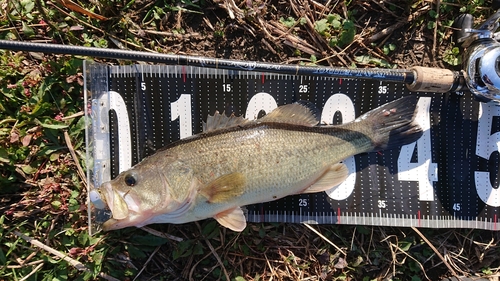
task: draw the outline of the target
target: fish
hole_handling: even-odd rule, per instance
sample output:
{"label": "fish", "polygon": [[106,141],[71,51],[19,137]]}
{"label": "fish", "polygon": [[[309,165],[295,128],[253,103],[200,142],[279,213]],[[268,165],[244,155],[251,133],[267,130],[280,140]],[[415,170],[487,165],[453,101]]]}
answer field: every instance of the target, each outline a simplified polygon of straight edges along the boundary
{"label": "fish", "polygon": [[96,192],[111,212],[112,216],[102,224],[102,230],[107,231],[130,227],[138,227],[158,223],[180,224],[212,218],[225,227],[237,232],[243,231],[246,226],[246,220],[242,206],[271,201],[295,194],[323,192],[341,184],[350,172],[342,160],[354,155],[397,148],[415,141],[423,134],[422,129],[415,120],[418,97],[413,95],[395,100],[363,114],[352,122],[338,125],[320,125],[312,107],[302,103],[294,103],[281,106],[259,119],[251,121],[245,118],[216,113],[208,117],[203,132],[170,144],[120,174],[116,178],[101,185]]}

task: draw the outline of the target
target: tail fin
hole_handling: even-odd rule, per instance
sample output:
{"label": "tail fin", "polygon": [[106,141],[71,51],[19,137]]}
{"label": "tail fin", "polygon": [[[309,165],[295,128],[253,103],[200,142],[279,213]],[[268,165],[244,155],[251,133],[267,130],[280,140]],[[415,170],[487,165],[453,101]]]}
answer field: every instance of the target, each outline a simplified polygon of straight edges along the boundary
{"label": "tail fin", "polygon": [[414,120],[416,114],[417,108],[418,97],[414,95],[410,95],[388,103],[366,113],[357,119],[370,124],[373,131],[372,138],[374,148],[373,151],[377,151],[396,148],[409,144],[419,139],[423,133],[421,128]]}

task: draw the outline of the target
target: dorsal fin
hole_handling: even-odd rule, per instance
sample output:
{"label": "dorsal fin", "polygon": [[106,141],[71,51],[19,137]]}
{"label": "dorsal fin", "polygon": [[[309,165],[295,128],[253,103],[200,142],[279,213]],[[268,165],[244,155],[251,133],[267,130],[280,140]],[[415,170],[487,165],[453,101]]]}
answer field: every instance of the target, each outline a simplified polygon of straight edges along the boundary
{"label": "dorsal fin", "polygon": [[203,122],[203,132],[208,132],[231,127],[241,126],[248,123],[253,122],[246,119],[241,116],[235,116],[234,113],[227,117],[224,113],[220,114],[217,110],[213,116],[209,115],[207,118],[207,123]]}
{"label": "dorsal fin", "polygon": [[269,122],[280,123],[284,123],[311,127],[318,124],[318,120],[313,109],[312,104],[308,104],[302,101],[296,103],[284,105],[279,107],[275,109],[271,112],[258,120],[260,122],[264,123]]}

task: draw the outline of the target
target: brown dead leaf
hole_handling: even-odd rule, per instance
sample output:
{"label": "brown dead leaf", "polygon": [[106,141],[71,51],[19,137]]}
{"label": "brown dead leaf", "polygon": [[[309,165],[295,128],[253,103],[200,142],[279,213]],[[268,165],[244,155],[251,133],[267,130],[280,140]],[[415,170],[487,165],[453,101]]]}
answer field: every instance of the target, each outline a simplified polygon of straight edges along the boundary
{"label": "brown dead leaf", "polygon": [[11,129],[10,138],[10,143],[15,143],[19,141],[19,134],[17,130],[13,129],[12,131]]}
{"label": "brown dead leaf", "polygon": [[60,0],[61,3],[67,8],[75,12],[77,12],[88,16],[91,18],[103,21],[105,21],[109,19],[105,17],[94,13],[85,9],[76,3],[70,0]]}
{"label": "brown dead leaf", "polygon": [[29,134],[40,132],[41,132],[41,126],[35,126],[35,127],[28,129],[26,132]]}
{"label": "brown dead leaf", "polygon": [[338,269],[342,269],[348,266],[348,264],[345,259],[344,259],[340,257],[339,256],[338,262],[333,266]]}
{"label": "brown dead leaf", "polygon": [[22,138],[22,145],[25,147],[29,145],[33,136],[32,134],[28,134]]}

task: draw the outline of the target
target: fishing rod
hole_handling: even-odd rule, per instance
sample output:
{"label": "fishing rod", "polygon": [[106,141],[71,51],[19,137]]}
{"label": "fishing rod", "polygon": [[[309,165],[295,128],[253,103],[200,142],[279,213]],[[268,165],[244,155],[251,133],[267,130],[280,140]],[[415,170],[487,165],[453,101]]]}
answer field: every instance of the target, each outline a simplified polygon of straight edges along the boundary
{"label": "fishing rod", "polygon": [[20,51],[62,54],[147,62],[162,63],[170,65],[188,65],[221,69],[266,72],[294,75],[301,75],[364,79],[391,82],[405,83],[410,91],[443,93],[460,91],[468,88],[478,99],[485,102],[494,101],[500,102],[500,42],[500,33],[493,33],[499,27],[500,9],[476,29],[472,28],[473,17],[469,14],[465,14],[458,17],[455,22],[455,27],[459,28],[455,35],[458,43],[462,43],[464,62],[462,71],[417,66],[409,69],[354,69],[339,67],[289,65],[284,64],[212,58],[197,56],[178,55],[126,50],[39,43],[0,40],[0,49]]}
{"label": "fishing rod", "polygon": [[460,74],[451,70],[422,67],[415,67],[409,70],[393,69],[353,69],[338,67],[312,66],[288,65],[284,64],[212,58],[196,56],[175,55],[116,49],[109,49],[51,44],[0,40],[0,49],[20,51],[65,54],[104,58],[161,63],[172,65],[189,65],[222,69],[256,71],[295,75],[325,76],[343,78],[357,78],[391,82],[399,82],[407,84],[410,90],[417,91],[445,92],[458,90],[462,88],[463,84],[460,78]]}

